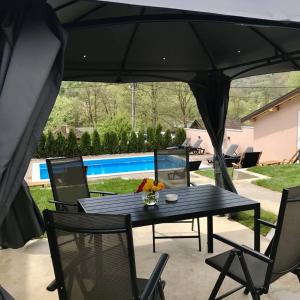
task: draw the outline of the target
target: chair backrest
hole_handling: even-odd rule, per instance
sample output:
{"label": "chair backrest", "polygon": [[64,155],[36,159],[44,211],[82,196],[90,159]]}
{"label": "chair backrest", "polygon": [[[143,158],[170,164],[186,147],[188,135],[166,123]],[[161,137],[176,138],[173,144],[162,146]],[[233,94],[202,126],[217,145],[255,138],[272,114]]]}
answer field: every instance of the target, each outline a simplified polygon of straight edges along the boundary
{"label": "chair backrest", "polygon": [[81,299],[103,299],[126,300],[138,299],[138,294],[132,233],[130,215],[110,215],[56,212],[45,210],[44,215],[49,244],[59,296],[59,300],[66,299],[78,300]]}
{"label": "chair backrest", "polygon": [[191,147],[191,148],[198,149],[199,147],[203,141],[202,139],[198,139]]}
{"label": "chair backrest", "polygon": [[284,189],[282,195],[281,203],[278,216],[277,225],[271,248],[270,257],[274,262],[273,267],[269,275],[271,281],[273,281],[295,269],[296,267],[300,265],[300,187],[293,187],[295,188]]}
{"label": "chair backrest", "polygon": [[253,152],[254,150],[255,149],[251,146],[249,146],[245,149],[244,153]]}
{"label": "chair backrest", "polygon": [[232,156],[236,155],[236,151],[238,147],[238,145],[236,144],[230,144],[230,146],[229,146],[224,154],[228,156]]}
{"label": "chair backrest", "polygon": [[181,145],[182,147],[186,147],[190,146],[190,142],[191,138],[186,138],[182,144]]}
{"label": "chair backrest", "polygon": [[[77,157],[73,158],[54,158],[46,159],[47,167],[51,184],[54,200],[70,204],[76,204],[78,199],[82,198],[86,198],[90,197],[84,165],[81,157]],[[57,205],[56,208],[60,210],[62,206]]]}
{"label": "chair backrest", "polygon": [[165,183],[166,187],[181,187],[190,185],[189,162],[189,150],[185,148],[181,148],[177,149],[173,149],[155,150],[154,153],[155,180]]}
{"label": "chair backrest", "polygon": [[263,152],[245,152],[241,160],[241,168],[248,168],[254,166],[256,166],[259,161],[260,157],[262,153]]}

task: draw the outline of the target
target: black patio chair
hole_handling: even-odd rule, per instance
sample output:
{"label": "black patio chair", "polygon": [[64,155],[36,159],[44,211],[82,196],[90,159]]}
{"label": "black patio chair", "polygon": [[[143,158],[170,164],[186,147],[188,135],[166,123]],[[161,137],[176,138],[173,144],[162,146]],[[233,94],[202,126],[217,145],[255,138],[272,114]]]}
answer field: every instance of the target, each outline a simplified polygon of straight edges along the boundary
{"label": "black patio chair", "polygon": [[46,159],[46,162],[54,200],[50,202],[55,204],[57,210],[72,211],[77,211],[77,200],[81,198],[90,198],[92,193],[102,195],[115,195],[115,193],[103,191],[89,191],[86,175],[86,168],[83,163],[82,157],[75,157],[73,158],[50,158]]}
{"label": "black patio chair", "polygon": [[238,168],[247,168],[255,166],[258,164],[262,152],[244,152],[239,162],[237,163],[232,163],[233,168],[237,169]]}
{"label": "black patio chair", "polygon": [[[239,162],[239,161],[241,157],[238,155],[237,154],[238,144],[230,144],[225,153],[223,153],[223,154],[225,161],[227,167],[231,167],[232,166],[232,162],[236,163]],[[211,157],[207,158],[208,163],[213,163],[214,161],[214,157]]]}
{"label": "black patio chair", "polygon": [[[283,190],[280,208],[276,226],[261,219],[259,223],[275,228],[275,234],[271,243],[264,254],[256,251],[246,246],[237,244],[214,233],[215,238],[235,248],[213,257],[206,259],[206,263],[221,272],[217,281],[209,298],[210,300],[217,299],[222,299],[230,295],[240,289],[245,287],[245,293],[250,292],[254,300],[260,299],[261,294],[267,294],[272,283],[287,273],[292,272],[297,275],[300,282],[300,209],[300,187],[297,187]],[[226,275],[242,285],[236,288],[217,298],[217,294]]]}
{"label": "black patio chair", "polygon": [[[154,153],[155,175],[155,181],[163,182],[167,188],[178,187],[184,187],[192,185],[190,181],[189,158],[189,151],[186,147],[185,149],[181,148],[182,149],[175,149],[155,150]],[[154,253],[156,250],[156,245],[155,243],[156,239],[165,239],[190,238],[194,238],[198,239],[199,251],[201,251],[201,246],[200,223],[199,218],[196,218],[197,224],[197,235],[190,235],[180,236],[170,235],[156,236],[155,225],[152,225],[153,251]],[[188,220],[173,222],[174,224],[179,223],[187,223],[191,224],[192,231],[194,231],[194,223],[195,219],[191,219],[193,220]]]}
{"label": "black patio chair", "polygon": [[[130,215],[112,215],[57,212],[44,210],[44,215],[49,245],[57,286],[58,295],[60,300],[70,299],[74,300],[78,299],[92,300],[96,299],[115,300],[164,300],[164,282],[160,279],[168,258],[168,254],[162,254],[149,279],[138,279],[136,275],[135,258]],[[78,237],[76,240],[72,238],[75,233]],[[93,238],[89,239],[90,234]]]}

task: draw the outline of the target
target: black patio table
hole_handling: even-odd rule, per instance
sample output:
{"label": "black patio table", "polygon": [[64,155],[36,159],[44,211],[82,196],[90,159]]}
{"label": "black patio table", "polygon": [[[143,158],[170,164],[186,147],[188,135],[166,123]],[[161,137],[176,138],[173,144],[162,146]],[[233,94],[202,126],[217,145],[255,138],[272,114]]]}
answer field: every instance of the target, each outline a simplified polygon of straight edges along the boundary
{"label": "black patio table", "polygon": [[[132,226],[136,227],[182,220],[199,217],[207,217],[207,241],[209,254],[213,252],[213,216],[249,210],[254,210],[254,246],[255,250],[260,251],[260,231],[258,219],[260,218],[260,203],[212,185],[201,185],[200,186],[173,188],[167,189],[159,192],[160,195],[158,204],[150,207],[144,206],[141,196],[141,194],[133,193],[102,197],[79,199],[79,210],[88,213],[131,214]],[[167,203],[165,195],[173,193],[178,194],[178,201],[173,203]]]}

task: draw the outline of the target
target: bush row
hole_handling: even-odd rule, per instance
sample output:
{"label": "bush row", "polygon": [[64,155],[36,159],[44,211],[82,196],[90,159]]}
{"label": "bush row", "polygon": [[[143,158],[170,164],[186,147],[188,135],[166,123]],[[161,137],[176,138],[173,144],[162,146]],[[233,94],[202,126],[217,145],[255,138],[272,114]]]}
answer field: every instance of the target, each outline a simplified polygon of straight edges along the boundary
{"label": "bush row", "polygon": [[106,154],[129,153],[153,151],[155,148],[164,149],[171,146],[182,144],[186,137],[185,130],[180,128],[176,130],[175,138],[173,139],[170,130],[166,130],[164,134],[161,133],[162,129],[160,125],[155,128],[148,128],[146,132],[142,131],[137,132],[121,132],[119,135],[114,132],[105,132],[101,137],[99,133],[96,129],[91,135],[87,132],[83,133],[83,134],[78,142],[74,131],[71,129],[66,139],[60,132],[56,136],[50,131],[46,134],[48,135],[42,134],[35,156],[36,158],[55,157],[63,156],[70,157],[81,155],[93,155]]}

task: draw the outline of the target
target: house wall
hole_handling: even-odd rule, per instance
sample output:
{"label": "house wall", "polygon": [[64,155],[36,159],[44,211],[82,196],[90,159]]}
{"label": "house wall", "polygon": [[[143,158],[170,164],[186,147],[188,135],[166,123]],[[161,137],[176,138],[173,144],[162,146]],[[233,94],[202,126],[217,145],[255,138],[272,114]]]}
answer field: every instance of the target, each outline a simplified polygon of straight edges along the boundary
{"label": "house wall", "polygon": [[300,109],[300,95],[298,94],[292,99],[280,105],[278,111],[276,110],[267,112],[257,117],[253,124],[255,128],[254,131],[254,146],[257,151],[262,151],[262,155],[260,161],[277,160],[290,159],[297,150],[297,142],[298,112]]}
{"label": "house wall", "polygon": [[[237,152],[242,153],[245,149],[245,148],[249,146],[253,146],[254,128],[249,126],[242,126],[241,130],[233,129],[225,129],[224,139],[223,146],[225,152],[230,144],[238,144],[239,146]],[[203,141],[201,147],[205,149],[206,153],[213,153],[213,148],[208,134],[206,130],[194,129],[187,128],[186,133],[187,137],[191,138],[191,145],[197,141],[199,135]]]}

